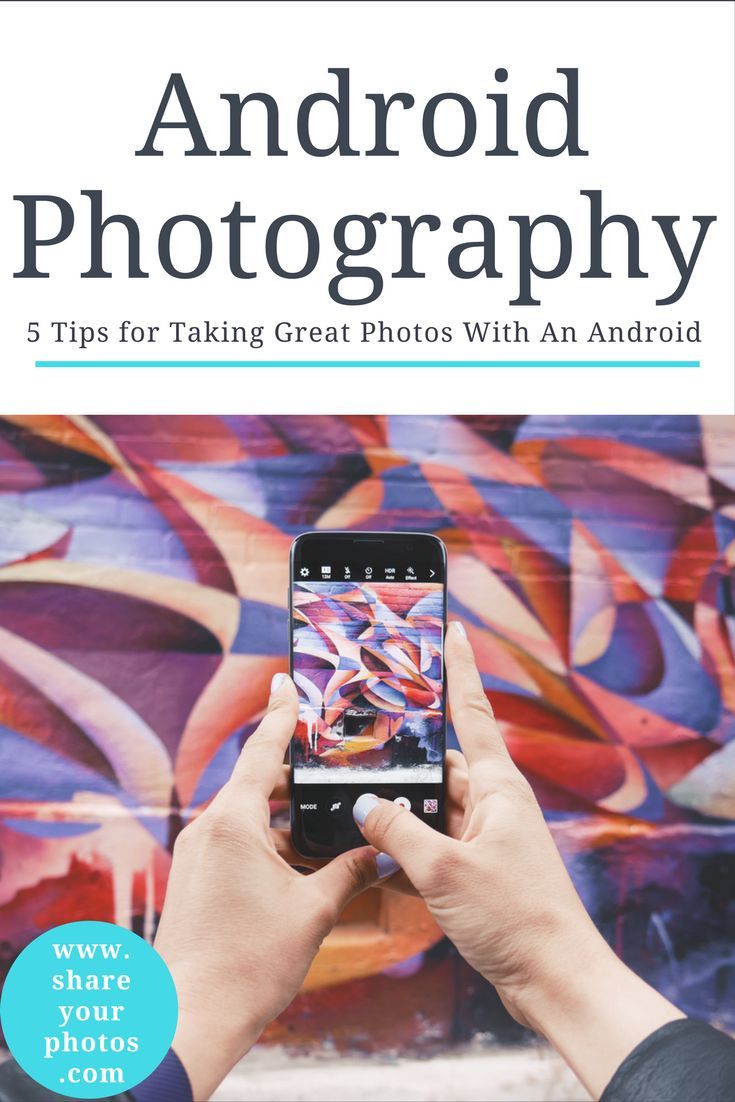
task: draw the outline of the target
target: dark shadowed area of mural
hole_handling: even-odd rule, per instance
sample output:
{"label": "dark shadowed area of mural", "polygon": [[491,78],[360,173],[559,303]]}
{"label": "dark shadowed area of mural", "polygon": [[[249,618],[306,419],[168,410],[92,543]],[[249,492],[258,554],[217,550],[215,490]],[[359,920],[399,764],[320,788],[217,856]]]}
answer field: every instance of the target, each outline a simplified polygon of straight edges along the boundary
{"label": "dark shadowed area of mural", "polygon": [[[262,713],[272,673],[287,668],[287,553],[292,536],[308,528],[405,529],[437,533],[448,545],[449,615],[464,621],[511,754],[532,781],[583,899],[621,957],[689,1012],[735,1029],[735,607],[735,418],[481,418],[13,417],[0,421],[0,960],[4,972],[23,944],[51,925],[86,917],[114,920],[152,938],[163,899],[173,840],[182,823],[217,791]],[[504,1014],[491,990],[455,955],[418,901],[375,890],[351,905],[308,976],[305,991],[266,1036],[284,1043],[378,1052],[441,1048],[472,1038],[526,1039]]]}

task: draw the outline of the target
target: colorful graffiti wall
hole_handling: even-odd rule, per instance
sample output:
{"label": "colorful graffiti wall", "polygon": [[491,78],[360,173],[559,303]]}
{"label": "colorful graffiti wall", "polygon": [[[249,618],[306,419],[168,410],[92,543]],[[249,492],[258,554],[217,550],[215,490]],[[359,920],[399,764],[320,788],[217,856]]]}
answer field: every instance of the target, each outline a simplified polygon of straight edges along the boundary
{"label": "colorful graffiti wall", "polygon": [[[12,417],[0,422],[0,962],[5,969],[23,945],[48,926],[86,916],[117,921],[152,937],[165,890],[172,840],[188,816],[216,792],[262,712],[271,675],[287,666],[287,552],[293,535],[310,528],[417,529],[437,533],[449,547],[449,614],[464,621],[510,750],[537,792],[584,900],[617,952],[690,1012],[735,1028],[735,594],[735,418],[484,418]],[[351,906],[342,922],[360,935],[329,939],[298,1000],[269,1033],[270,1040],[377,1051],[445,1047],[470,1038],[517,1037],[487,986],[457,957],[416,901],[376,890]]]}

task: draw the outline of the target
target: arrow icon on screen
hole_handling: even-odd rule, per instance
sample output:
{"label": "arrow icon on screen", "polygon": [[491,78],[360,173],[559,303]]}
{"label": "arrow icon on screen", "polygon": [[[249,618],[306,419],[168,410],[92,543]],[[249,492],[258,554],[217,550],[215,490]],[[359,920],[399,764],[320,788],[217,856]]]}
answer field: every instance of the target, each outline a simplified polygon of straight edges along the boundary
{"label": "arrow icon on screen", "polygon": [[430,577],[433,577],[435,573],[433,569],[430,569]]}

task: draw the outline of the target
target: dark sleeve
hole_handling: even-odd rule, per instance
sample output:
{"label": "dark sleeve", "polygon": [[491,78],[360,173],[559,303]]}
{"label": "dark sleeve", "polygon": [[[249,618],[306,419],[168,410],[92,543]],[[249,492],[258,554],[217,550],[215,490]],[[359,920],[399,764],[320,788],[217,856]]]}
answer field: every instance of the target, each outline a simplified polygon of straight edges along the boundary
{"label": "dark sleeve", "polygon": [[[74,1100],[47,1089],[28,1076],[13,1059],[9,1058],[0,1064],[0,1102],[78,1102],[78,1099]],[[100,1102],[132,1102],[132,1095],[116,1095]]]}
{"label": "dark sleeve", "polygon": [[191,1089],[187,1075],[180,1061],[173,1050],[169,1050],[165,1058],[150,1076],[131,1090],[130,1095],[134,1102],[193,1102]]}
{"label": "dark sleeve", "polygon": [[681,1019],[662,1026],[637,1046],[619,1067],[601,1097],[600,1102],[731,1102],[735,1097],[735,1040],[705,1023],[689,1019]]}
{"label": "dark sleeve", "polygon": [[[101,1102],[192,1102],[192,1094],[187,1075],[175,1052],[171,1049],[160,1065],[148,1078],[124,1095],[117,1095]],[[0,1102],[78,1102],[48,1090],[29,1077],[12,1058],[0,1064]]]}

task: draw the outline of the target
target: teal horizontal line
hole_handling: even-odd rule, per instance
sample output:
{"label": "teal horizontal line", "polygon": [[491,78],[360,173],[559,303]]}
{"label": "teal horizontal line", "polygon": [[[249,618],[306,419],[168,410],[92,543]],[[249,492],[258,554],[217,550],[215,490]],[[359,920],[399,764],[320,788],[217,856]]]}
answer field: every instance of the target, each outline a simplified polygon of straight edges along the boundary
{"label": "teal horizontal line", "polygon": [[584,368],[700,368],[700,360],[603,360],[599,359],[577,360],[556,359],[524,360],[385,360],[350,359],[324,361],[316,360],[202,360],[36,360],[35,367],[42,368],[191,368],[211,367],[234,368],[334,368],[355,367],[388,368],[400,367],[409,368],[538,368],[561,367]]}

